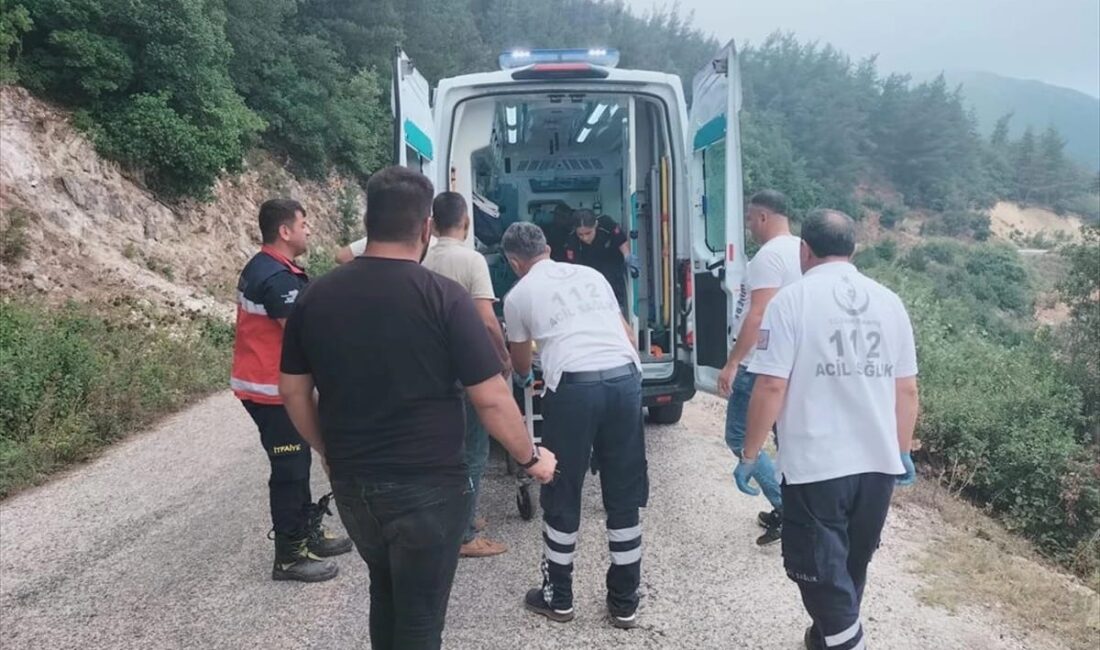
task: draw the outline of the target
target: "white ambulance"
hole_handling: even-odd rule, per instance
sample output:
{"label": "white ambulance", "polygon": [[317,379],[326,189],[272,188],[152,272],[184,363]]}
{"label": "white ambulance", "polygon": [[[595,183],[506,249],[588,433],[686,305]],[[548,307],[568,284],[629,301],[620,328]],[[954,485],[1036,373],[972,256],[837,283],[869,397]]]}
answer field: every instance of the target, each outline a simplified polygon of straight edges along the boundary
{"label": "white ambulance", "polygon": [[738,112],[741,102],[738,59],[732,41],[695,76],[690,109],[677,76],[657,72],[617,69],[618,53],[613,50],[514,50],[501,55],[499,71],[443,79],[433,91],[405,53],[396,51],[393,71],[394,151],[397,162],[423,171],[440,191],[449,189],[465,195],[474,209],[470,243],[486,255],[499,296],[516,280],[499,251],[499,234],[512,222],[523,219],[552,229],[555,214],[585,208],[614,219],[628,234],[630,246],[641,264],[637,278],[628,278],[625,311],[636,332],[644,370],[644,401],[653,422],[670,423],[680,419],[684,402],[698,389],[715,393],[718,374],[728,355],[733,309],[745,269],[742,182]]}

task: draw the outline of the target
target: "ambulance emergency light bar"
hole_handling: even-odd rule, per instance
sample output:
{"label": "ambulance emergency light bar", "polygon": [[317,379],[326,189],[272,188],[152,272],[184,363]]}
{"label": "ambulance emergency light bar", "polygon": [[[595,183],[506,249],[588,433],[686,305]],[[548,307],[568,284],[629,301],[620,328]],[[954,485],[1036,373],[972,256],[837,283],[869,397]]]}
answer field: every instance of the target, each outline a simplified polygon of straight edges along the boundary
{"label": "ambulance emergency light bar", "polygon": [[501,53],[498,60],[501,70],[510,70],[543,64],[586,64],[608,68],[616,67],[619,61],[619,53],[617,49],[599,48],[588,49],[515,49]]}

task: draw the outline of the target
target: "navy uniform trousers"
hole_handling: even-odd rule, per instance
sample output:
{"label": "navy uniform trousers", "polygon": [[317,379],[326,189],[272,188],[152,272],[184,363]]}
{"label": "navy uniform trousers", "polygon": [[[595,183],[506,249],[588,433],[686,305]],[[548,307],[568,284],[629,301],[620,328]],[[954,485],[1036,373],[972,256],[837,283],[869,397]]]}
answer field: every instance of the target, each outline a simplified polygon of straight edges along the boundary
{"label": "navy uniform trousers", "polygon": [[892,474],[866,473],[812,483],[782,486],[783,515],[782,550],[786,572],[799,587],[805,608],[813,620],[812,636],[816,647],[831,650],[862,650],[864,646],[860,609],[869,563],[879,543],[896,479]]}
{"label": "navy uniform trousers", "polygon": [[572,576],[579,527],[582,487],[592,457],[598,462],[611,563],[606,576],[608,608],[612,614],[622,616],[633,614],[638,604],[642,540],[638,509],[647,503],[648,489],[641,397],[641,375],[633,364],[594,373],[565,373],[555,391],[548,391],[542,402],[543,416],[542,445],[557,455],[558,476],[552,484],[542,486],[540,496],[544,522],[543,597],[556,610],[567,610],[573,607]]}

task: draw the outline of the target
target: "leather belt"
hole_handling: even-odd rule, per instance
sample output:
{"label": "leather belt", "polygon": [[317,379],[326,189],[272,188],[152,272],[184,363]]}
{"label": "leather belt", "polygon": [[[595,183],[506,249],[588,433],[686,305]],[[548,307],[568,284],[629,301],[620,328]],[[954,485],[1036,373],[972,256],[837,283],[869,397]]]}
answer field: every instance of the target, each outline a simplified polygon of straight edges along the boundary
{"label": "leather belt", "polygon": [[628,363],[621,366],[609,369],[596,371],[566,372],[562,372],[561,383],[596,383],[610,380],[637,374],[638,370],[634,363]]}

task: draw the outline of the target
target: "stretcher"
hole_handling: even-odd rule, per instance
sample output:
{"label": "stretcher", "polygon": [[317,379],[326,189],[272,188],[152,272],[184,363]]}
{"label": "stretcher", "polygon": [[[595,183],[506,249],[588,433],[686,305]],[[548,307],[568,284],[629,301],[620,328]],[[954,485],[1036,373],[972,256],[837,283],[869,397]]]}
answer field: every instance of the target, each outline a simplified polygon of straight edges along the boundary
{"label": "stretcher", "polygon": [[[543,418],[541,412],[541,401],[544,393],[545,387],[540,371],[535,368],[535,379],[531,386],[520,388],[513,386],[513,392],[522,415],[527,432],[533,443],[537,445],[541,443],[541,431]],[[523,520],[528,521],[534,517],[535,509],[531,491],[534,480],[521,468],[511,456],[506,454],[508,473],[516,477],[516,502],[519,515]]]}

